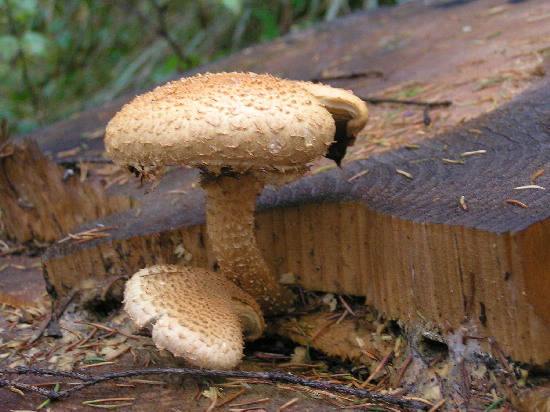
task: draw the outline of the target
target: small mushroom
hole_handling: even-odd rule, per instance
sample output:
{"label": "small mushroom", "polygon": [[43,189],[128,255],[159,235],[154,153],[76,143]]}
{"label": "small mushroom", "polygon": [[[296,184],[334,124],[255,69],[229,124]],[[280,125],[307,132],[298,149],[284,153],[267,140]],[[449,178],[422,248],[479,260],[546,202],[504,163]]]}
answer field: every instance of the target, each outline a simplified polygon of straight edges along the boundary
{"label": "small mushroom", "polygon": [[[272,76],[249,73],[220,73],[193,76],[168,83],[138,97],[123,107],[107,125],[105,141],[107,153],[114,162],[136,170],[146,177],[156,177],[166,165],[192,165],[202,170],[201,184],[206,191],[207,232],[222,272],[230,279],[259,301],[263,312],[269,315],[287,311],[293,301],[293,294],[277,282],[262,255],[255,238],[254,217],[255,200],[266,184],[281,185],[299,177],[307,170],[309,162],[325,154],[339,162],[347,145],[351,144],[367,121],[368,113],[365,103],[350,92],[324,85],[280,79]],[[339,149],[330,155],[332,145],[337,145]]]}
{"label": "small mushroom", "polygon": [[263,318],[259,307],[253,298],[221,274],[203,269],[169,265],[156,265],[141,270],[134,274],[126,284],[124,304],[124,308],[137,326],[141,327],[148,326],[152,328],[152,337],[158,348],[168,350],[177,356],[182,357],[195,366],[206,368],[227,369],[233,368],[241,361],[243,350],[243,331],[246,338],[252,340],[258,338],[264,330]]}

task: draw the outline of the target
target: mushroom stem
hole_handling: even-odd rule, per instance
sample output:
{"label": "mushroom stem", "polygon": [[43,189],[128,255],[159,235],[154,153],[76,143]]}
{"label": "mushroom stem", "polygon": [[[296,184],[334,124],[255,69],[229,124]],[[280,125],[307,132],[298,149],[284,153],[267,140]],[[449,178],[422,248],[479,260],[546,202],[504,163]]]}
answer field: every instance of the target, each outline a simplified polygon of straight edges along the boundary
{"label": "mushroom stem", "polygon": [[222,273],[256,299],[266,315],[273,315],[288,310],[293,301],[293,293],[275,280],[257,244],[255,233],[254,219],[255,199],[261,192],[265,183],[252,174],[240,174],[235,176],[218,176],[206,175],[202,177],[201,186],[207,190],[206,203],[207,233]]}

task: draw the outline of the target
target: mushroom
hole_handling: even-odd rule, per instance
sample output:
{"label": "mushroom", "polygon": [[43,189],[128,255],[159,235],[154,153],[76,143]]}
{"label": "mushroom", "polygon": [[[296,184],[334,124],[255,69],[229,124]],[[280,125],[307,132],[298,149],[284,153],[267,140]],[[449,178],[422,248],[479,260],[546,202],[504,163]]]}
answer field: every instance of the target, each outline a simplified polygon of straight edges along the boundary
{"label": "mushroom", "polygon": [[[207,233],[222,273],[255,298],[267,316],[287,311],[293,302],[293,294],[276,281],[256,242],[254,223],[255,200],[266,184],[281,185],[299,177],[307,170],[309,162],[327,153],[331,145],[348,146],[367,121],[368,113],[365,103],[351,92],[319,84],[281,79],[272,76],[249,73],[219,73],[193,76],[168,83],[140,96],[123,107],[107,125],[105,139],[107,154],[116,163],[138,171],[145,177],[155,177],[162,172],[163,167],[171,165],[192,165],[202,170],[201,185],[207,191],[206,200]],[[342,157],[341,148],[334,157],[338,162]]]}
{"label": "mushroom", "polygon": [[152,328],[152,337],[159,349],[166,349],[196,366],[220,369],[232,369],[241,361],[243,350],[243,331],[246,338],[252,340],[261,336],[264,328],[264,322],[259,306],[253,298],[221,274],[199,268],[192,268],[170,265],[156,265],[137,271],[127,283],[125,290],[124,308],[136,325],[140,327],[148,326]]}

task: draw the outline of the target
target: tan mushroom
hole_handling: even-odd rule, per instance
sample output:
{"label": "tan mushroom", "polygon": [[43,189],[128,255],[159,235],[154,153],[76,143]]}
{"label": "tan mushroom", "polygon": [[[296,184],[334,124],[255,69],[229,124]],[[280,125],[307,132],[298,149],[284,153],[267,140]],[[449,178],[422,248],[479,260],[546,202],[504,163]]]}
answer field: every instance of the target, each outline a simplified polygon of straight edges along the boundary
{"label": "tan mushroom", "polygon": [[136,98],[120,110],[107,126],[105,141],[108,155],[117,163],[135,169],[147,177],[159,174],[165,165],[189,165],[197,167],[203,172],[201,182],[207,193],[207,232],[222,272],[258,300],[267,315],[287,311],[293,300],[293,294],[278,283],[265,261],[256,243],[253,215],[256,197],[260,194],[265,184],[281,185],[297,178],[306,171],[309,162],[325,154],[337,139],[349,145],[368,120],[368,112],[365,104],[350,92],[318,84],[285,80],[266,75],[247,73],[220,73],[195,76],[168,83]]}
{"label": "tan mushroom", "polygon": [[152,336],[158,348],[168,350],[177,356],[185,358],[188,362],[196,366],[205,368],[230,369],[240,363],[243,352],[243,334],[250,340],[258,338],[263,333],[264,323],[259,306],[253,298],[221,274],[198,268],[191,268],[169,265],[158,265],[139,270],[127,283],[125,291],[124,308],[135,323],[141,327],[148,326],[152,328]]}

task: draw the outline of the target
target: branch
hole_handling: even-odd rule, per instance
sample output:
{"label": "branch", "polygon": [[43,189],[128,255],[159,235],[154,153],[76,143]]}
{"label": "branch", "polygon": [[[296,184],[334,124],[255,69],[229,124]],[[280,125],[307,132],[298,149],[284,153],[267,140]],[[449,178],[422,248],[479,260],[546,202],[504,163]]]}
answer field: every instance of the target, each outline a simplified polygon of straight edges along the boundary
{"label": "branch", "polygon": [[[452,101],[444,100],[446,101],[439,101],[429,102],[413,100],[405,100],[389,98],[363,97],[357,96],[362,100],[373,104],[386,103],[404,104],[413,105],[419,105],[424,106],[423,115],[423,121],[426,126],[432,123],[428,112],[432,107],[442,106],[446,107],[451,105]],[[310,82],[318,83],[323,81],[327,81],[344,79],[349,80],[364,77],[379,77],[383,78],[385,77],[383,72],[376,70],[370,70],[372,71],[354,72],[340,72],[332,74],[326,73],[321,73],[321,75],[316,77],[310,78]]]}
{"label": "branch", "polygon": [[314,83],[319,83],[324,81],[339,80],[347,80],[352,79],[372,77],[381,78],[386,78],[383,72],[379,70],[370,70],[368,71],[345,72],[327,73],[322,73],[318,76],[310,78],[310,81]]}
{"label": "branch", "polygon": [[62,299],[58,300],[58,304],[56,308],[53,300],[49,319],[47,320],[39,330],[37,335],[28,342],[27,345],[31,345],[37,341],[43,336],[44,332],[48,331],[49,336],[56,337],[56,336],[51,333],[50,328],[55,331],[59,338],[61,337],[59,329],[58,321],[74,298],[81,292],[73,290],[70,294]]}
{"label": "branch", "polygon": [[[421,402],[384,394],[368,391],[361,388],[355,388],[329,382],[317,381],[278,371],[262,372],[208,370],[183,368],[146,369],[111,373],[96,376],[78,373],[27,367],[0,368],[0,374],[27,374],[61,376],[74,378],[85,381],[80,384],[58,392],[45,390],[27,384],[23,389],[19,383],[19,389],[31,390],[44,395],[53,401],[63,399],[84,388],[106,381],[144,375],[189,375],[206,377],[241,378],[272,381],[299,385],[316,389],[341,393],[372,401],[413,409],[427,410],[429,406]],[[0,378],[0,386],[16,386],[10,381]]]}
{"label": "branch", "polygon": [[391,103],[413,105],[419,105],[424,106],[423,115],[423,120],[425,125],[429,125],[431,123],[431,119],[428,113],[431,108],[439,106],[447,107],[452,105],[452,101],[444,100],[446,101],[439,101],[429,102],[413,100],[406,100],[387,98],[363,97],[357,96],[363,101],[375,104],[384,103]]}
{"label": "branch", "polygon": [[21,383],[10,380],[0,377],[0,387],[15,388],[20,390],[24,390],[34,392],[46,397],[52,400],[59,398],[55,395],[59,395],[54,391],[47,390],[37,386]]}

